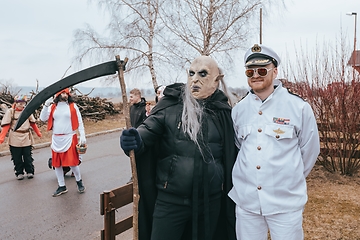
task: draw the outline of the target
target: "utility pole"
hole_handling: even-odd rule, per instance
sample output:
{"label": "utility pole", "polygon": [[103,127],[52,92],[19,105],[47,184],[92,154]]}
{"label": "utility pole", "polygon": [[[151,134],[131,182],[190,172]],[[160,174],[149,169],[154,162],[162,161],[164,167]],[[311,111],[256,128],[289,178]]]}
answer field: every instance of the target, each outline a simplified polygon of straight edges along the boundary
{"label": "utility pole", "polygon": [[356,30],[357,26],[356,28],[357,20],[357,13],[355,12],[349,12],[351,13],[346,13],[347,15],[352,16],[352,15],[355,16],[355,22],[354,39],[354,46],[352,58],[353,62],[353,80],[355,80],[355,73],[357,60],[356,62],[357,55],[356,50]]}
{"label": "utility pole", "polygon": [[262,8],[260,8],[260,44],[262,44]]}

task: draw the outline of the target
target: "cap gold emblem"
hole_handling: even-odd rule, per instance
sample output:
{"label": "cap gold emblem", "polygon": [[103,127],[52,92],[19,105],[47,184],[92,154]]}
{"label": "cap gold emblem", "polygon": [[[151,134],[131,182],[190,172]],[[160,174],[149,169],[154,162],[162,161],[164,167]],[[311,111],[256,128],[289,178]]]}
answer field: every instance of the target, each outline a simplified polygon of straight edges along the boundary
{"label": "cap gold emblem", "polygon": [[253,44],[255,45],[251,48],[252,52],[261,52],[261,47],[257,44]]}

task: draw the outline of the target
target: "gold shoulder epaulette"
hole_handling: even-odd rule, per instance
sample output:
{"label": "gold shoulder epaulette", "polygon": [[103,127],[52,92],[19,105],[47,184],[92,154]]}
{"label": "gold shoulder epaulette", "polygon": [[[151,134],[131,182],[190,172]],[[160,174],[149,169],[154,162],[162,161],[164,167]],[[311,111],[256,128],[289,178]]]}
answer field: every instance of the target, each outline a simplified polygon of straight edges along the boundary
{"label": "gold shoulder epaulette", "polygon": [[292,91],[288,88],[287,89],[288,93],[292,95],[296,96],[300,98],[304,101],[305,101],[307,100],[298,94]]}

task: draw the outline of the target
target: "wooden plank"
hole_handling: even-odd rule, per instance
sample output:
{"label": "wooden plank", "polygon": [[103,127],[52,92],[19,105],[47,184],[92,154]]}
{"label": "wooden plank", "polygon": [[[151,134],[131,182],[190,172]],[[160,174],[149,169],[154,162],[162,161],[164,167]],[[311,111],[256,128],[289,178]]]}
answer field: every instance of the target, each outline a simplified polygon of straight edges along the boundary
{"label": "wooden plank", "polygon": [[126,185],[119,188],[108,191],[104,191],[100,196],[100,214],[104,216],[104,228],[101,232],[101,240],[115,240],[115,236],[133,227],[133,216],[130,216],[124,219],[117,223],[115,223],[115,211],[120,208],[132,202],[133,202],[133,184],[131,183]]}
{"label": "wooden plank", "polygon": [[[332,123],[328,124],[330,123],[317,123],[318,130],[323,132],[326,131],[333,131],[337,129],[339,129],[339,124]],[[360,130],[360,124],[354,125],[356,124],[350,126],[355,126],[355,129]]]}
{"label": "wooden plank", "polygon": [[325,147],[320,149],[320,155],[330,156],[335,157],[339,157],[338,155],[339,151],[341,151],[343,155],[343,157],[352,158],[360,158],[360,150],[341,150],[334,148],[333,149],[327,148],[326,149]]}
{"label": "wooden plank", "polygon": [[100,234],[101,236],[101,240],[105,240],[105,233],[104,229],[102,229]]}
{"label": "wooden plank", "polygon": [[[323,142],[336,143],[345,143],[349,141],[349,139],[342,138],[328,137],[320,137],[320,142],[321,142],[325,143]],[[357,139],[353,139],[351,144],[358,144],[359,142],[359,140]]]}
{"label": "wooden plank", "polygon": [[116,189],[111,190],[112,195],[111,193],[110,201],[112,205],[113,208],[117,209],[126,205],[132,202],[133,202],[133,187],[132,183],[131,183]]}
{"label": "wooden plank", "polygon": [[124,232],[129,229],[133,227],[132,226],[133,216],[130,216],[126,218],[115,224],[115,231],[114,229],[115,235],[119,235],[120,233]]}
{"label": "wooden plank", "polygon": [[100,215],[104,215],[105,213],[104,198],[104,193],[101,193],[100,196]]}

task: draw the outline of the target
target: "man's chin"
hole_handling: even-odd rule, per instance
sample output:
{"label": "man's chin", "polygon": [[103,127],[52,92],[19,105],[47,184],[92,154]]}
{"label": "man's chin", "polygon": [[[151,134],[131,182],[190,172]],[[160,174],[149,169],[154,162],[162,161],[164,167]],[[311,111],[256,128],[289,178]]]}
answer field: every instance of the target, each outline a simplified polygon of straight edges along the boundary
{"label": "man's chin", "polygon": [[253,90],[262,90],[264,88],[263,83],[264,82],[252,82],[250,86]]}
{"label": "man's chin", "polygon": [[207,98],[207,96],[202,95],[197,92],[195,94],[193,91],[192,95],[194,98],[199,100]]}

